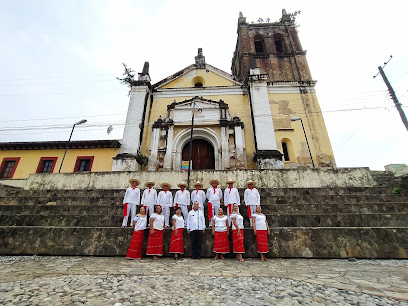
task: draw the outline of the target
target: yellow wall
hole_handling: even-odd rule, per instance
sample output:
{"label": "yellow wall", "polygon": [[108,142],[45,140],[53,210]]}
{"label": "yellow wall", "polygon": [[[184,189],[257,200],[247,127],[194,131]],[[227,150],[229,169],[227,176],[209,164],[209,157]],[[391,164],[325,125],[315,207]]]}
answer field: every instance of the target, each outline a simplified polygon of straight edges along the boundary
{"label": "yellow wall", "polygon": [[[13,177],[13,179],[22,179],[27,178],[31,173],[35,173],[39,164],[41,157],[58,157],[54,169],[53,173],[57,173],[59,169],[62,159],[64,153],[64,149],[57,149],[49,150],[43,149],[45,150],[6,150],[0,151],[0,164],[4,158],[21,157]],[[112,157],[116,156],[119,150],[120,149],[106,148],[98,148],[94,149],[68,149],[61,172],[73,172],[77,157],[80,156],[94,156],[93,164],[90,172],[99,171],[111,171],[113,162]]]}
{"label": "yellow wall", "polygon": [[[194,69],[181,77],[174,80],[162,86],[161,88],[183,88],[194,87],[196,80],[204,80],[203,85],[204,87],[221,86],[233,86],[237,84],[221,76],[216,73],[209,70],[203,69]],[[194,78],[199,77],[196,79]]]}

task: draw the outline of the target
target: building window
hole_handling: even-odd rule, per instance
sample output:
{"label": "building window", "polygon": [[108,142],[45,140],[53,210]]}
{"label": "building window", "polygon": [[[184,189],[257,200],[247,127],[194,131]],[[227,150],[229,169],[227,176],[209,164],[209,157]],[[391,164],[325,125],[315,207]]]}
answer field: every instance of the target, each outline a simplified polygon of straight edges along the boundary
{"label": "building window", "polygon": [[0,169],[0,179],[12,179],[15,172],[20,159],[20,157],[16,158],[4,158],[1,164]]}
{"label": "building window", "polygon": [[291,160],[289,158],[289,154],[288,150],[287,145],[284,141],[282,144],[282,148],[285,162],[286,161],[287,161]]}
{"label": "building window", "polygon": [[283,53],[284,51],[284,39],[283,35],[279,33],[275,33],[274,36],[274,41],[277,54],[278,53]]}
{"label": "building window", "polygon": [[254,36],[254,39],[255,53],[265,53],[265,47],[263,35],[259,34],[258,34]]}
{"label": "building window", "polygon": [[78,156],[76,162],[74,170],[74,172],[82,172],[91,171],[92,165],[93,164],[94,156]]}
{"label": "building window", "polygon": [[193,78],[192,81],[193,86],[197,88],[204,87],[205,83],[205,79],[204,78],[200,76],[197,76]]}
{"label": "building window", "polygon": [[36,173],[53,173],[54,168],[57,160],[59,158],[55,157],[42,157],[38,165]]}

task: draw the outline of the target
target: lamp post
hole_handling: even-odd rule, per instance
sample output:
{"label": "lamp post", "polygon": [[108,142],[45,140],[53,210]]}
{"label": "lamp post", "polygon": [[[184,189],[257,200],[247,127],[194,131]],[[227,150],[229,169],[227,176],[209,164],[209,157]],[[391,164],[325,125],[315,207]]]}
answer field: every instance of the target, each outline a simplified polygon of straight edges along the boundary
{"label": "lamp post", "polygon": [[312,162],[313,168],[315,168],[315,166],[311,152],[310,148],[306,134],[305,129],[304,127],[302,118],[298,117],[291,117],[290,120],[294,122],[295,121],[299,121],[300,119],[302,127],[304,134],[308,149],[310,157]]}
{"label": "lamp post", "polygon": [[61,171],[62,166],[68,149],[75,126],[78,125],[88,122],[86,121],[88,120],[84,119],[78,122],[73,125],[69,139],[66,145],[65,151],[61,163],[58,173],[62,172]]}
{"label": "lamp post", "polygon": [[[196,104],[197,103],[193,102],[192,119],[190,135],[189,148],[189,154],[188,167],[187,186],[188,190],[189,189],[190,177],[190,173],[191,171],[190,166],[191,168],[192,150],[193,131],[194,125],[194,120],[195,108]],[[195,111],[202,112],[202,110],[199,106],[198,109]]]}

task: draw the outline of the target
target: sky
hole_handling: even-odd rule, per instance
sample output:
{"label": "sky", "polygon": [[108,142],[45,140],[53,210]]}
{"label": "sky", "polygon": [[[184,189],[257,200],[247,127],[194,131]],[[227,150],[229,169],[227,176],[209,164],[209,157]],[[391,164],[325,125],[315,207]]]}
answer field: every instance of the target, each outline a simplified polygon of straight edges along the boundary
{"label": "sky", "polygon": [[[408,134],[380,76],[373,78],[378,72],[378,68],[393,55],[393,59],[383,68],[408,116],[408,42],[406,38],[408,2],[391,0],[386,2],[350,1],[217,1],[117,0],[113,1],[101,0],[0,0],[0,142],[68,140],[73,124],[87,118],[87,123],[76,126],[72,140],[103,139],[122,139],[129,99],[127,87],[115,80],[122,75],[124,62],[136,72],[141,72],[145,61],[149,61],[152,84],[157,82],[193,63],[198,48],[202,48],[208,63],[231,74],[231,62],[237,38],[237,22],[240,10],[250,23],[260,18],[278,21],[284,7],[288,13],[300,11],[297,20],[300,41],[307,52],[307,59],[313,78],[317,81],[316,90],[338,167],[368,167],[372,170],[383,170],[386,164],[408,164]],[[110,134],[105,131],[110,124],[114,128]]]}

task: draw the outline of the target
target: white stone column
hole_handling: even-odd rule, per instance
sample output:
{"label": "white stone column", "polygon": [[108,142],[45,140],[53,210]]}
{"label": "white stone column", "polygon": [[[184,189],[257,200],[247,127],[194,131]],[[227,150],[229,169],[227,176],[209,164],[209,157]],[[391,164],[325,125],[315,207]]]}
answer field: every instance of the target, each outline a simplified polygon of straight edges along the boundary
{"label": "white stone column", "polygon": [[160,126],[156,125],[153,125],[151,140],[150,151],[150,153],[148,165],[148,171],[156,171],[157,166],[157,162],[158,148],[160,136]]}
{"label": "white stone column", "polygon": [[149,87],[146,85],[141,85],[137,86],[132,86],[130,96],[130,98],[127,115],[124,131],[121,148],[118,155],[114,159],[112,169],[114,171],[136,171],[140,169],[140,165],[136,162],[135,157],[138,151],[140,144],[140,140],[141,124],[143,120],[143,113],[144,107],[149,95]]}
{"label": "white stone column", "polygon": [[253,114],[253,123],[255,126],[255,136],[257,147],[258,166],[263,169],[283,168],[283,163],[281,158],[281,154],[277,149],[276,138],[267,89],[267,75],[261,74],[259,68],[252,68],[250,71],[250,95]]}
{"label": "white stone column", "polygon": [[230,165],[229,156],[229,138],[228,123],[226,122],[221,122],[221,139],[222,159],[222,170],[229,169]]}
{"label": "white stone column", "polygon": [[245,162],[244,150],[243,135],[243,129],[241,125],[235,125],[234,127],[235,141],[235,147],[236,151],[237,163],[238,168],[244,168],[246,163]]}
{"label": "white stone column", "polygon": [[167,170],[172,170],[172,167],[171,163],[172,159],[173,143],[174,132],[173,127],[175,127],[171,124],[172,125],[169,125],[167,138],[166,153],[164,163],[164,169]]}

